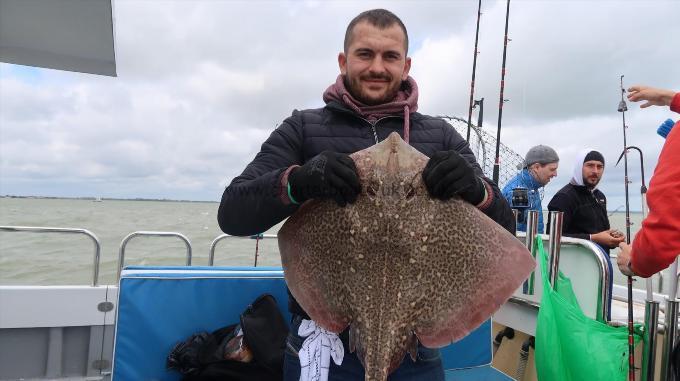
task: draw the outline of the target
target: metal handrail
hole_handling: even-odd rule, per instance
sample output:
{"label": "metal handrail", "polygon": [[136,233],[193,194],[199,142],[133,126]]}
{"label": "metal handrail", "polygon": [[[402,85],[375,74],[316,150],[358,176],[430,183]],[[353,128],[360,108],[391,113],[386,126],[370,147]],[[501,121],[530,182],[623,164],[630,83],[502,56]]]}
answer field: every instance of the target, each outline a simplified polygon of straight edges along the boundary
{"label": "metal handrail", "polygon": [[116,279],[119,280],[124,263],[125,252],[125,248],[127,244],[132,238],[140,236],[153,236],[166,237],[170,236],[179,238],[183,241],[185,245],[187,250],[186,263],[187,266],[191,266],[192,256],[192,249],[191,244],[188,238],[184,235],[180,233],[174,232],[145,231],[144,231],[136,231],[126,236],[122,241],[119,248],[119,255],[118,264],[117,275]]}
{"label": "metal handrail", "polygon": [[[591,241],[586,241],[580,244],[582,244],[588,247],[591,251],[595,253],[600,269],[602,275],[600,283],[600,298],[602,306],[602,319],[606,319],[609,314],[609,301],[611,297],[609,287],[610,279],[614,276],[610,272],[608,261],[606,257],[607,254],[602,251],[598,245]],[[564,244],[564,237],[562,242]]]}
{"label": "metal handrail", "polygon": [[[599,248],[599,246],[591,241],[584,240],[567,237],[562,237],[561,241],[561,245],[577,245],[584,246],[590,250],[594,254],[602,275],[600,278],[600,295],[599,297],[602,302],[601,312],[603,317],[608,316],[609,306],[607,302],[610,297],[609,286],[608,288],[609,280],[613,275],[610,273],[607,260],[605,257],[606,254]],[[523,232],[519,232],[517,237],[521,239],[525,237]],[[548,236],[545,235],[539,235],[544,239]]]}
{"label": "metal handrail", "polygon": [[[237,236],[233,236],[228,234],[222,234],[214,239],[211,244],[210,247],[208,265],[213,267],[214,263],[214,257],[216,244],[220,241],[227,238],[247,238],[254,239],[258,237],[258,235],[246,237]],[[268,239],[277,238],[277,235],[273,234],[260,234],[259,237],[260,238]]]}
{"label": "metal handrail", "polygon": [[95,248],[93,268],[93,276],[91,284],[93,287],[98,285],[99,279],[99,270],[101,249],[101,245],[99,240],[95,234],[86,229],[72,228],[37,227],[27,226],[0,226],[0,231],[12,231],[35,232],[60,233],[79,234],[83,234],[89,237],[93,241]]}

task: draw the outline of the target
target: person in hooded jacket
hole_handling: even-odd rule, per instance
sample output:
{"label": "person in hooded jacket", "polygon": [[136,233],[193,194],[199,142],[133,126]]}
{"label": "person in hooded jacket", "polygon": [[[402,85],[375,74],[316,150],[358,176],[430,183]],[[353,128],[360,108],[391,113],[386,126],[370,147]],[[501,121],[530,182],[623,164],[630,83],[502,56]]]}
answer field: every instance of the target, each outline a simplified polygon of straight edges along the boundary
{"label": "person in hooded jacket", "polygon": [[[225,233],[241,236],[261,233],[293,214],[301,204],[310,199],[331,198],[341,206],[354,202],[361,190],[354,163],[348,155],[376,144],[393,132],[399,133],[406,142],[430,158],[423,172],[423,181],[432,197],[444,200],[457,196],[475,206],[509,231],[514,232],[514,220],[512,212],[495,183],[484,176],[466,141],[446,121],[418,113],[418,86],[410,75],[411,59],[408,55],[408,36],[405,26],[397,16],[387,10],[377,9],[361,13],[350,22],[345,33],[344,50],[338,54],[339,75],[323,94],[324,108],[295,111],[263,143],[260,151],[240,175],[234,178],[223,194],[218,213],[218,223]],[[390,377],[390,381],[423,380],[445,380],[439,351],[419,346],[415,363],[408,355]],[[309,317],[290,294],[289,309],[293,315],[284,362],[284,380],[299,380],[301,373],[299,354],[304,339],[298,333],[303,320],[307,325]],[[340,366],[331,361],[328,370],[328,380],[364,380],[363,368],[355,353],[349,353],[347,330],[340,335],[345,349],[344,358]]]}
{"label": "person in hooded jacket", "polygon": [[590,240],[596,243],[607,253],[625,240],[625,236],[619,231],[611,229],[607,213],[605,195],[597,187],[604,173],[605,163],[604,157],[600,152],[590,149],[584,149],[577,154],[572,177],[569,183],[559,190],[553,197],[547,206],[549,211],[563,211],[563,236]]}
{"label": "person in hooded jacket", "polygon": [[[625,240],[625,235],[617,230],[611,229],[606,207],[606,197],[597,187],[604,173],[605,161],[601,153],[592,149],[584,149],[578,153],[574,165],[572,177],[569,183],[557,192],[548,204],[548,211],[563,211],[563,236],[589,240],[597,244],[604,251],[610,274],[613,273],[613,268],[609,255],[610,250]],[[609,277],[609,298],[607,302],[609,306],[607,319],[611,319],[611,298],[613,286],[613,277]]]}

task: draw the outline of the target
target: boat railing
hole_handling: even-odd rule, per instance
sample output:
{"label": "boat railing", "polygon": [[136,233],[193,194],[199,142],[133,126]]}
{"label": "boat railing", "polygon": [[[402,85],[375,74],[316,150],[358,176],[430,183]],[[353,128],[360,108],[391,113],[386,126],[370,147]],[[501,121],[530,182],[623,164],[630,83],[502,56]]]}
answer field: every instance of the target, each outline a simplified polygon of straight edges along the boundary
{"label": "boat railing", "polygon": [[95,234],[86,229],[74,228],[48,227],[18,226],[0,226],[0,231],[26,232],[49,233],[80,234],[87,236],[93,241],[94,245],[93,271],[91,284],[93,287],[98,286],[99,280],[99,270],[101,250],[101,243]]}
{"label": "boat railing", "polygon": [[[537,211],[527,211],[527,230],[531,233],[518,232],[517,237],[524,242],[531,252],[535,243],[534,237],[540,236],[544,241],[548,241],[549,274],[546,274],[553,285],[560,270],[560,252],[571,247],[580,247],[592,257],[598,268],[599,275],[598,284],[599,290],[596,315],[606,319],[609,314],[610,307],[608,302],[611,298],[609,283],[612,276],[606,254],[593,242],[566,237],[562,237],[562,216],[560,212],[550,212],[550,231],[548,235],[537,233],[538,218]],[[535,281],[531,281],[523,288],[521,293],[517,293],[509,300],[516,303],[537,308],[541,303],[534,294]],[[532,273],[531,280],[536,277]]]}
{"label": "boat railing", "polygon": [[[592,256],[596,263],[600,274],[599,281],[598,310],[595,314],[604,319],[609,315],[609,301],[612,296],[608,286],[612,276],[606,255],[597,245],[591,242],[561,236],[562,218],[561,213],[550,212],[550,231],[548,235],[537,233],[538,216],[528,210],[527,221],[527,228],[529,235],[520,232],[516,235],[531,250],[535,242],[534,237],[540,236],[544,241],[548,240],[549,262],[549,281],[554,285],[560,270],[560,252],[572,246],[580,246]],[[665,333],[661,366],[661,372],[668,375],[670,371],[670,352],[677,342],[679,305],[677,298],[678,275],[671,277],[671,289],[666,297],[665,322]],[[0,231],[76,234],[87,235],[94,243],[93,272],[91,286],[98,286],[101,249],[101,243],[95,234],[86,229],[54,227],[10,226],[0,226]],[[122,241],[119,248],[117,279],[119,279],[121,271],[124,266],[126,246],[132,238],[143,236],[176,237],[182,240],[186,247],[186,266],[192,266],[192,248],[190,240],[179,232],[137,231],[127,235]],[[224,239],[256,239],[255,264],[257,266],[257,244],[260,239],[272,239],[278,237],[274,234],[260,234],[248,237],[240,237],[223,234],[214,239],[210,245],[208,265],[214,266],[216,245]],[[537,295],[533,295],[534,281],[523,292],[515,294],[510,300],[514,304],[526,306],[536,310],[540,307],[540,300]],[[643,357],[643,373],[649,378],[654,371],[654,342],[652,335],[645,338],[645,347]],[[645,314],[645,332],[655,332],[648,327],[656,327],[658,316],[658,302],[650,301],[656,304],[656,312],[648,309]],[[677,260],[672,267],[671,274],[677,274]]]}
{"label": "boat railing", "polygon": [[119,248],[119,255],[116,279],[120,279],[120,275],[123,267],[124,267],[125,251],[127,245],[132,238],[143,236],[150,237],[148,236],[163,237],[176,237],[181,239],[184,243],[186,247],[186,265],[191,267],[192,257],[192,247],[188,238],[184,235],[180,233],[174,232],[150,231],[136,231],[126,236],[122,241]]}
{"label": "boat railing", "polygon": [[[234,236],[227,234],[222,234],[213,240],[210,246],[208,263],[209,267],[214,265],[214,261],[215,251],[217,243],[225,239],[253,239],[257,240],[262,239],[270,239],[277,238],[277,235],[273,234],[263,234],[253,235],[248,237],[244,237]],[[257,265],[258,251],[256,246],[254,264],[255,268]]]}

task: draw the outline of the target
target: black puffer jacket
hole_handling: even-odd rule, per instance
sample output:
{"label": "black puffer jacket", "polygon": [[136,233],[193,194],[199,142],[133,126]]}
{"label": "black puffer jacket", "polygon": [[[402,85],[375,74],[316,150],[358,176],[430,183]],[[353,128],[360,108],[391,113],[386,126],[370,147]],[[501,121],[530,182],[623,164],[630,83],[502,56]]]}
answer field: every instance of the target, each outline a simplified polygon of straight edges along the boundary
{"label": "black puffer jacket", "polygon": [[[296,209],[296,205],[284,205],[281,196],[280,177],[290,165],[300,165],[325,150],[350,154],[371,146],[384,139],[391,133],[396,131],[403,136],[403,117],[393,116],[379,119],[374,125],[338,104],[332,102],[320,109],[296,111],[279,126],[263,144],[260,151],[240,176],[236,177],[224,191],[218,213],[218,222],[224,233],[240,236],[259,234],[291,215]],[[472,164],[479,176],[484,176],[466,141],[446,121],[413,112],[410,121],[410,145],[429,157],[438,151],[456,150]],[[514,234],[515,223],[511,209],[495,183],[485,178],[492,187],[494,193],[491,203],[483,212]],[[289,310],[293,313],[309,318],[289,292]]]}
{"label": "black puffer jacket", "polygon": [[[325,150],[350,154],[371,146],[384,139],[393,131],[403,135],[403,117],[392,116],[379,119],[374,125],[339,104],[331,102],[325,108],[296,111],[279,126],[263,144],[260,151],[240,176],[236,177],[224,191],[218,213],[218,221],[221,229],[226,233],[239,236],[253,235],[263,232],[292,214],[298,206],[283,204],[280,198],[280,178],[285,169],[294,164],[300,165]],[[484,176],[466,141],[444,120],[413,112],[410,121],[410,145],[429,157],[438,151],[456,150],[472,164],[479,176]],[[494,190],[492,202],[483,212],[510,231],[514,233],[514,221],[512,212],[495,183],[485,178]]]}
{"label": "black puffer jacket", "polygon": [[[590,240],[590,234],[595,234],[610,229],[610,225],[606,208],[606,197],[602,192],[596,189],[592,193],[587,187],[578,185],[567,184],[554,195],[548,205],[548,211],[559,211],[563,212],[563,236]],[[603,247],[604,251],[609,251],[609,248]],[[546,229],[549,229],[549,223]]]}

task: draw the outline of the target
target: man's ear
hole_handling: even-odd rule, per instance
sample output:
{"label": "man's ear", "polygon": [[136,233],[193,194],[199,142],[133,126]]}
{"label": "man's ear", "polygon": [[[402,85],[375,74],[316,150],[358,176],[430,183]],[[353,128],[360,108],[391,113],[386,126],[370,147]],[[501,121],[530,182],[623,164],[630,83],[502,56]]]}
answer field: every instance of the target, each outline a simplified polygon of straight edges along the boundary
{"label": "man's ear", "polygon": [[342,75],[346,75],[347,73],[347,58],[344,52],[340,52],[338,55],[338,62],[340,71]]}
{"label": "man's ear", "polygon": [[404,70],[402,76],[402,81],[406,80],[409,74],[411,66],[411,59],[410,57],[406,57]]}

